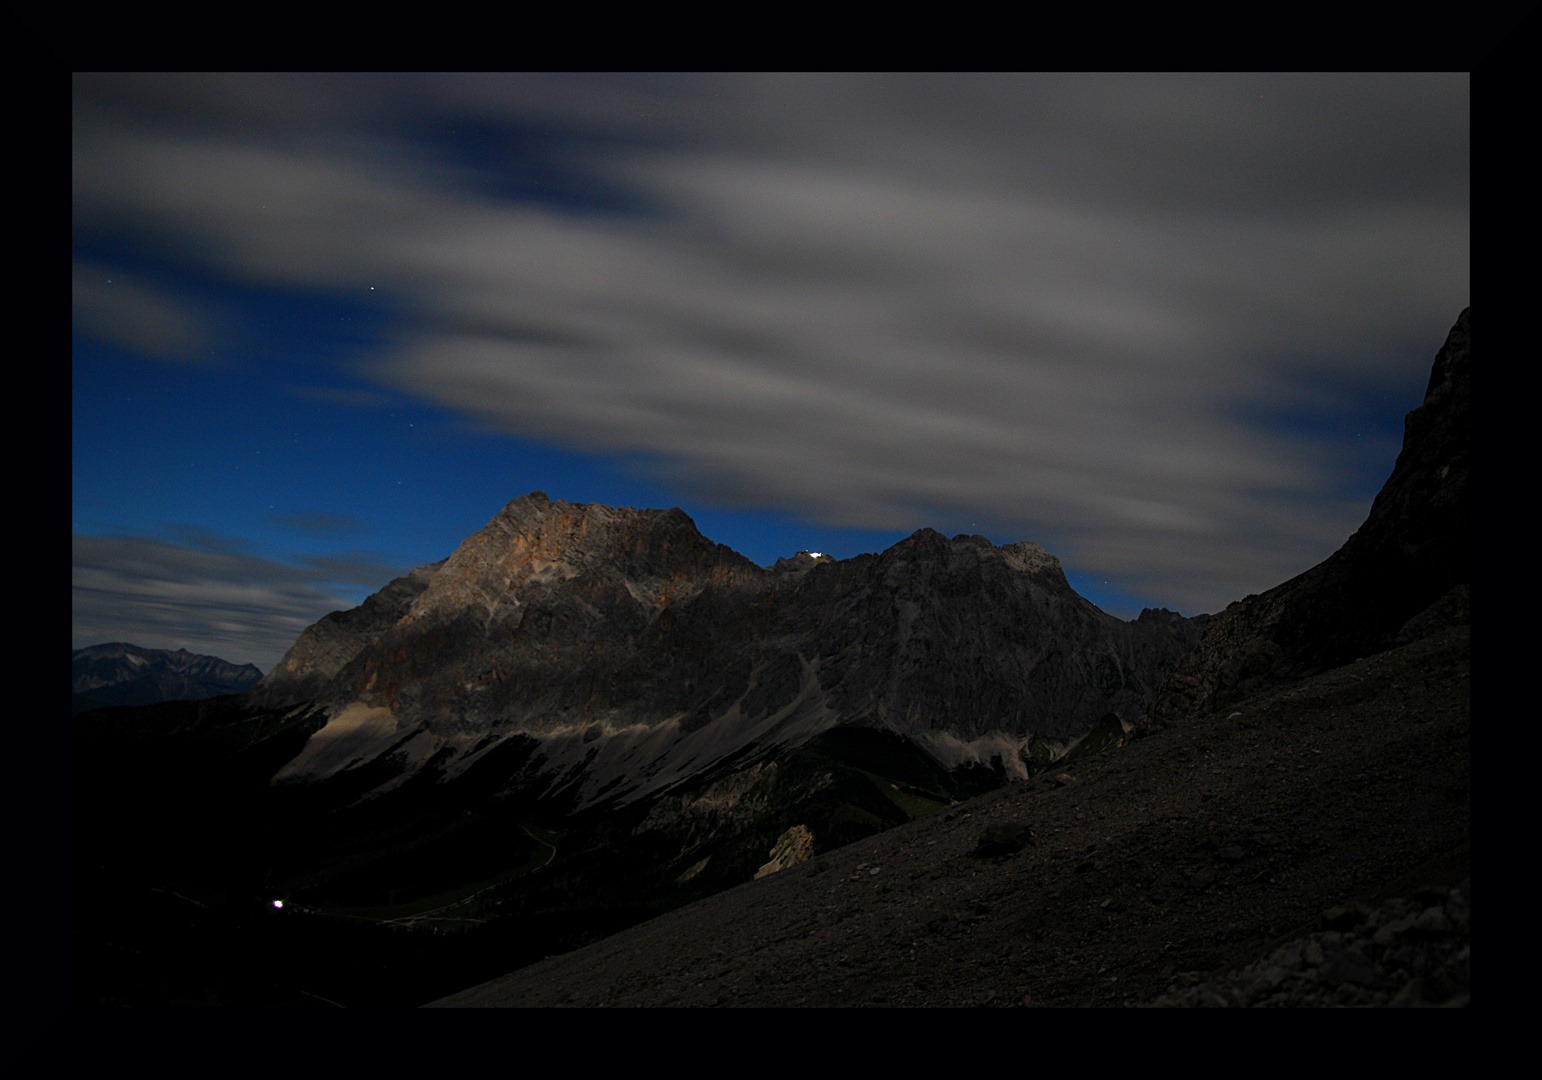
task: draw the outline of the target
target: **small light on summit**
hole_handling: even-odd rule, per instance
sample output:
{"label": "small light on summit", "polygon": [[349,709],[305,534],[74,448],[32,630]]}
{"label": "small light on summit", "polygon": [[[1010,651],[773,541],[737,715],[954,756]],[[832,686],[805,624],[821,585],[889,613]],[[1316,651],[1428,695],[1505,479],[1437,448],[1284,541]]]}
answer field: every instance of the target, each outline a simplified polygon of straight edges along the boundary
{"label": "small light on summit", "polygon": [[820,558],[823,554],[819,552],[810,551],[809,553],[812,558]]}

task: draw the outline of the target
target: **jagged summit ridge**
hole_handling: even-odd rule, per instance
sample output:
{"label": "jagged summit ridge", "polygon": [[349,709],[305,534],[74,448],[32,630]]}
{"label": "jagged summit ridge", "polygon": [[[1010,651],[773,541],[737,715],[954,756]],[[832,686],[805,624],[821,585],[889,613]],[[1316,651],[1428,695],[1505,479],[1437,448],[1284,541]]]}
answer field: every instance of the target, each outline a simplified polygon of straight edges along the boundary
{"label": "jagged summit ridge", "polygon": [[702,537],[684,510],[639,510],[553,501],[538,490],[509,502],[484,528],[462,543],[449,558],[414,569],[367,599],[359,608],[331,613],[306,630],[257,689],[265,704],[291,703],[325,695],[349,663],[387,631],[422,621],[453,621],[478,612],[485,631],[519,618],[524,605],[545,588],[597,573],[617,580],[640,602],[654,604],[676,584],[706,566],[720,578],[757,569],[745,558]]}
{"label": "jagged summit ridge", "polygon": [[[1289,581],[1227,607],[1163,687],[1139,739],[1115,758],[1084,758],[1072,775],[1006,789],[760,881],[437,1002],[452,1005],[772,1006],[1080,1004],[1469,1006],[1470,1002],[1470,309],[1463,311],[1436,358],[1424,402],[1407,416],[1403,449],[1363,524],[1333,556]],[[981,849],[1014,832],[1043,838],[995,872],[978,866]],[[1169,626],[1182,617],[1148,608],[1133,625]],[[793,839],[790,829],[770,852],[774,864]],[[918,533],[909,549],[936,545]]]}
{"label": "jagged summit ridge", "polygon": [[683,509],[645,510],[553,501],[539,490],[509,503],[486,527],[462,543],[412,605],[407,615],[410,620],[480,608],[489,622],[517,615],[527,589],[564,581],[599,578],[622,582],[639,602],[656,604],[675,595],[671,587],[752,575],[758,569],[748,559],[703,537]]}
{"label": "jagged summit ridge", "polygon": [[397,580],[354,612],[333,614],[306,632],[262,689],[270,701],[320,698],[334,718],[280,774],[281,779],[318,779],[388,755],[408,774],[429,764],[451,779],[516,734],[541,742],[536,769],[567,785],[577,779],[584,798],[638,798],[734,756],[796,745],[833,726],[860,722],[907,734],[949,765],[997,757],[1010,772],[1024,769],[1017,753],[1029,735],[1079,735],[1111,715],[1135,722],[1171,666],[1198,640],[1200,623],[1178,617],[1125,623],[1099,610],[1072,590],[1057,559],[1035,543],[994,546],[987,538],[919,530],[884,552],[841,560],[804,553],[768,569],[702,536],[685,512],[570,503],[535,492],[512,501],[444,561]]}

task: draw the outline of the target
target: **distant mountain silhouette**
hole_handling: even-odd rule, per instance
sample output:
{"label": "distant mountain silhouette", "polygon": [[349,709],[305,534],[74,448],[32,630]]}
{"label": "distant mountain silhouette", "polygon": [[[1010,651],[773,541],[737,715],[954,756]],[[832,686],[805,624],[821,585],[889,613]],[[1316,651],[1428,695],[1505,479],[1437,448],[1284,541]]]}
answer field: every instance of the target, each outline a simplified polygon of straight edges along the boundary
{"label": "distant mountain silhouette", "polygon": [[166,701],[185,701],[239,693],[256,684],[263,674],[254,664],[236,665],[216,657],[191,653],[184,649],[174,651],[150,649],[122,642],[102,644],[72,651],[72,716],[100,707],[148,705]]}

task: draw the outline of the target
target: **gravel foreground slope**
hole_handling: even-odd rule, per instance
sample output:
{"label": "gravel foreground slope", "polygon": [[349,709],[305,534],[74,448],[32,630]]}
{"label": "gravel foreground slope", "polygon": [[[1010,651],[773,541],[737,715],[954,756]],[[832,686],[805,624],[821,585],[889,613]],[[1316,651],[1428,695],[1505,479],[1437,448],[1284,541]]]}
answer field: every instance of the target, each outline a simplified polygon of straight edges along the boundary
{"label": "gravel foreground slope", "polygon": [[1059,774],[1019,783],[681,909],[566,955],[557,956],[432,1003],[431,1007],[672,1006],[1464,1005],[1470,1003],[1470,638],[1464,625],[1242,702],[1229,714],[1194,717]]}

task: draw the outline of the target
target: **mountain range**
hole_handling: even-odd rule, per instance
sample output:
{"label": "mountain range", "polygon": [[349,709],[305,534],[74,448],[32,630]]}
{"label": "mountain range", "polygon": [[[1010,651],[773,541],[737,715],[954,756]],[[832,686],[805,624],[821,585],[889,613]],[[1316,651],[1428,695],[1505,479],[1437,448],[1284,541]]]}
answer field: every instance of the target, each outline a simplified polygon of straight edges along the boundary
{"label": "mountain range", "polygon": [[[1037,545],[921,530],[882,553],[842,560],[803,552],[765,568],[702,536],[684,512],[572,504],[535,492],[515,500],[446,559],[398,578],[356,608],[330,614],[306,630],[268,675],[245,693],[78,715],[73,730],[78,863],[90,902],[82,904],[81,994],[94,1001],[164,1001],[180,987],[220,983],[193,1000],[271,1002],[230,972],[163,973],[148,991],[134,973],[99,965],[126,950],[195,965],[259,933],[248,922],[254,895],[284,901],[288,926],[347,921],[451,937],[426,959],[338,988],[339,971],[363,973],[357,953],[323,965],[324,997],[388,1004],[445,991],[787,867],[1130,738],[1166,676],[1200,640],[1206,620],[1155,609],[1120,621],[1074,593],[1057,559]],[[196,947],[182,929],[176,901],[224,911]],[[327,934],[325,950],[345,947],[385,957],[389,947]]]}
{"label": "mountain range", "polygon": [[[809,952],[837,892],[846,934],[887,919],[869,951],[928,940],[968,954],[954,930],[1026,904],[1057,925],[1026,929],[1024,908],[993,929],[978,973],[879,994],[875,1002],[962,1003],[1002,956],[1026,956],[1021,940],[1082,942],[1082,954],[1139,954],[1160,920],[1131,906],[1174,896],[1196,917],[1248,903],[1270,915],[1232,944],[1249,947],[1287,930],[1295,907],[1450,854],[1467,833],[1466,661],[1470,559],[1467,492],[1469,313],[1464,311],[1437,357],[1424,404],[1409,415],[1403,450],[1365,525],[1330,560],[1211,618],[1150,609],[1128,623],[1103,613],[1071,589],[1057,560],[1039,546],[921,530],[882,553],[842,560],[802,553],[766,569],[701,536],[685,513],[555,502],[539,491],[515,500],[442,562],[420,568],[306,630],[273,671],[245,694],[76,717],[77,999],[103,1003],[398,1003],[427,1000],[556,953],[567,953],[453,999],[457,1003],[718,1002],[669,988],[699,980],[710,926],[747,971],[769,958],[796,977],[754,990],[735,978],[727,1003],[847,1002],[832,991],[857,964],[882,983],[901,970]],[[1314,801],[1292,791],[1275,763],[1308,741],[1329,758],[1289,780],[1327,784]],[[1342,870],[1340,826],[1359,813],[1386,842]],[[744,930],[772,892],[787,924],[774,942]],[[1057,983],[1062,1004],[1110,1000],[1079,977]],[[1060,900],[1108,883],[1093,918]],[[1203,973],[1237,959],[1208,945],[1190,951]],[[917,896],[981,895],[971,916]],[[1425,702],[1429,731],[1406,725],[1408,700]],[[1172,964],[1152,961],[1142,987],[1156,987]],[[871,853],[908,876],[891,887]]]}
{"label": "mountain range", "polygon": [[1154,609],[1127,623],[1108,615],[1074,592],[1055,558],[1032,542],[996,546],[983,537],[920,531],[880,554],[842,560],[802,553],[767,569],[702,536],[685,513],[565,503],[536,492],[514,501],[445,560],[398,579],[353,611],[335,613],[307,630],[251,695],[270,707],[321,701],[330,719],[277,779],[316,781],[389,758],[392,786],[423,769],[451,781],[513,739],[536,742],[524,784],[565,790],[579,808],[640,800],[731,762],[743,764],[802,745],[823,731],[854,724],[894,732],[916,743],[947,769],[977,764],[1016,778],[1028,775],[1034,737],[1078,738],[1102,723],[1132,729],[1175,664],[1199,642],[1205,621]]}
{"label": "mountain range", "polygon": [[1155,1005],[1160,1006],[1464,1006],[1470,1003],[1470,310],[1464,310],[1436,357],[1425,401],[1407,417],[1403,450],[1363,526],[1327,561],[1268,592],[1237,602],[1209,622],[1203,642],[1178,664],[1127,746],[986,794],[590,944],[441,999],[435,1006]]}
{"label": "mountain range", "polygon": [[96,645],[72,651],[72,716],[100,707],[145,705],[165,701],[181,701],[233,694],[249,689],[262,678],[262,673],[254,664],[237,665],[216,657],[191,653],[183,648],[175,651],[151,649],[120,642]]}
{"label": "mountain range", "polygon": [[1128,746],[1004,787],[582,947],[435,1001],[436,1006],[1096,1006],[1464,1006],[1471,1002],[1471,550],[1468,490],[1470,431],[1470,312],[1463,311],[1438,354],[1422,406],[1408,414],[1402,453],[1363,526],[1328,560],[1278,587],[1228,606],[1166,681]]}

